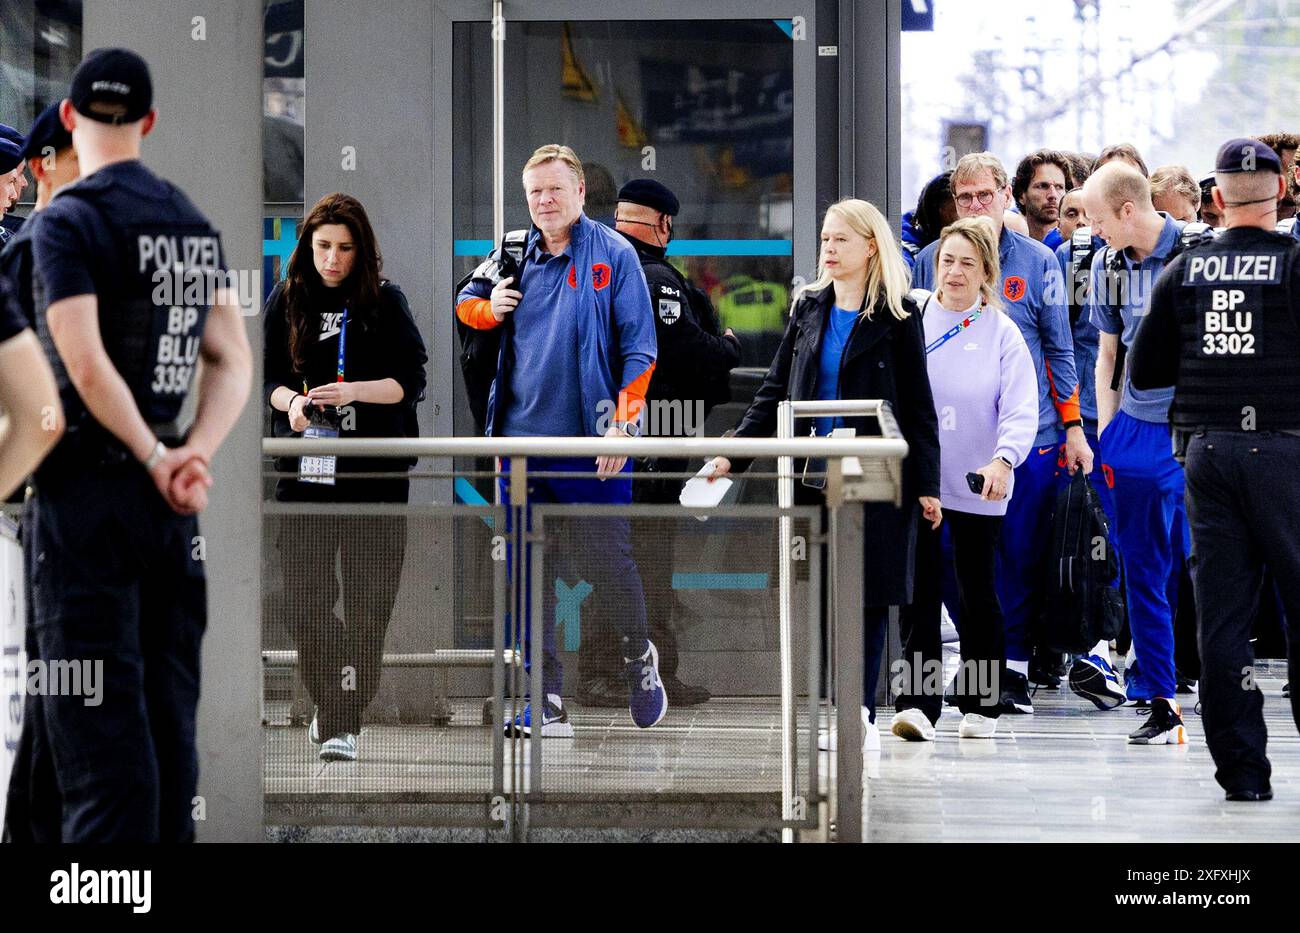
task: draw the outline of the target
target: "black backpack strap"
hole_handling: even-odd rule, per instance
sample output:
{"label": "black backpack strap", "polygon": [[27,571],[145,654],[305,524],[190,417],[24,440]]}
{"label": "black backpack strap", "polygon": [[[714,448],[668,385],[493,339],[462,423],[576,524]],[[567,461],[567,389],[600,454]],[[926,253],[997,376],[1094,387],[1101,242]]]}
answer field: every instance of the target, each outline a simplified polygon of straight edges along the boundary
{"label": "black backpack strap", "polygon": [[1080,226],[1072,234],[1070,251],[1071,289],[1068,305],[1071,324],[1076,324],[1082,313],[1085,299],[1090,289],[1091,267],[1098,251],[1094,249],[1090,227]]}
{"label": "black backpack strap", "polygon": [[[1123,268],[1123,255],[1107,246],[1097,257],[1104,263],[1107,292],[1105,297],[1113,315],[1122,319],[1123,294],[1126,278],[1121,275]],[[1123,341],[1121,332],[1117,345],[1114,367],[1110,387],[1111,391],[1121,391],[1127,348]]]}

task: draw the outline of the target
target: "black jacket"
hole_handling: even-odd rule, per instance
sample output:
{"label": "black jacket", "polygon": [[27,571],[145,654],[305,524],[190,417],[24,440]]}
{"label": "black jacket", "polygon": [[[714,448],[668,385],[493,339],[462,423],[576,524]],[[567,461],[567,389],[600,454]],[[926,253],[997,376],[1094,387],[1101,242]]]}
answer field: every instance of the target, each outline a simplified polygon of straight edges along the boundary
{"label": "black jacket", "polygon": [[704,402],[705,414],[716,404],[729,400],[729,378],[731,369],[739,365],[741,350],[738,338],[720,335],[716,313],[704,292],[693,286],[667,261],[664,249],[623,234],[636,250],[646,277],[655,323],[658,352],[655,369],[646,396],[648,401],[659,399]]}
{"label": "black jacket", "polygon": [[[420,435],[414,410],[425,389],[427,352],[402,290],[391,282],[383,282],[380,291],[380,305],[375,314],[350,316],[345,351],[345,381],[352,382],[394,378],[403,388],[403,400],[395,404],[353,403],[355,417],[343,437],[404,437]],[[291,362],[283,282],[270,294],[264,310],[264,401],[269,407],[272,391],[283,385],[297,391],[335,381],[337,374],[337,329],[322,332],[321,339],[310,342],[303,373],[296,370]],[[327,498],[333,502],[352,498],[344,489],[282,479],[277,487],[277,499]],[[411,465],[409,461],[390,458],[339,458],[337,472],[390,472]],[[344,304],[337,289],[323,289],[312,299],[312,312],[318,324],[322,313],[340,314]],[[301,436],[290,431],[287,413],[272,408],[272,434],[277,437]],[[277,472],[295,472],[299,466],[295,458],[281,458],[276,465]]]}
{"label": "black jacket", "polygon": [[[938,424],[928,376],[921,315],[914,303],[904,300],[909,316],[901,321],[880,303],[869,318],[859,318],[854,324],[841,360],[839,399],[882,399],[890,403],[910,451],[903,465],[902,509],[886,504],[867,505],[865,553],[867,569],[864,596],[865,605],[905,605],[911,601],[912,560],[919,496],[939,497],[940,489]],[[735,435],[761,438],[775,434],[779,402],[816,399],[821,344],[835,294],[831,285],[804,294],[796,304],[772,365]],[[867,418],[846,418],[845,426],[856,428],[860,435],[871,433]],[[750,461],[736,461],[735,470],[747,468]]]}

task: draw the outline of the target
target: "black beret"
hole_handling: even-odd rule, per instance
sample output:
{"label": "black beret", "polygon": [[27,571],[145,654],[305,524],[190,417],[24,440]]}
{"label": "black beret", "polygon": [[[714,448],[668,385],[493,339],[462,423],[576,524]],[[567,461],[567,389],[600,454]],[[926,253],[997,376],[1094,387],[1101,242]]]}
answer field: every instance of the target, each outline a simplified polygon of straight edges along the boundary
{"label": "black beret", "polygon": [[35,120],[28,135],[23,143],[22,155],[29,160],[41,157],[47,147],[57,152],[72,145],[72,136],[64,127],[59,116],[59,102],[48,106]]}
{"label": "black beret", "polygon": [[1215,172],[1226,174],[1267,170],[1281,175],[1283,171],[1281,161],[1272,148],[1257,139],[1242,137],[1230,140],[1221,146],[1216,157]]}
{"label": "black beret", "polygon": [[0,138],[0,174],[5,174],[16,168],[23,160],[20,147],[8,139]]}
{"label": "black beret", "polygon": [[642,205],[674,217],[680,209],[679,201],[670,189],[658,182],[650,179],[634,179],[623,186],[618,193],[617,200]]}

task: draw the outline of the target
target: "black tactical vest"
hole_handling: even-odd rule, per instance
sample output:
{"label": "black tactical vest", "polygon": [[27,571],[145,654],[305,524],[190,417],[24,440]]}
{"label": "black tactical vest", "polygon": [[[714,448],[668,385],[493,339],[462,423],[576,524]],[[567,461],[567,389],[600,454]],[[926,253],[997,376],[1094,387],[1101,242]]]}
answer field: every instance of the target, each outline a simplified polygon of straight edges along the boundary
{"label": "black tactical vest", "polygon": [[1295,304],[1300,298],[1289,293],[1293,264],[1300,249],[1295,240],[1270,232],[1243,228],[1226,231],[1216,239],[1189,251],[1182,260],[1175,298],[1181,345],[1180,375],[1170,418],[1179,430],[1275,430],[1300,428],[1300,413],[1295,402],[1300,396],[1300,329],[1297,325]]}

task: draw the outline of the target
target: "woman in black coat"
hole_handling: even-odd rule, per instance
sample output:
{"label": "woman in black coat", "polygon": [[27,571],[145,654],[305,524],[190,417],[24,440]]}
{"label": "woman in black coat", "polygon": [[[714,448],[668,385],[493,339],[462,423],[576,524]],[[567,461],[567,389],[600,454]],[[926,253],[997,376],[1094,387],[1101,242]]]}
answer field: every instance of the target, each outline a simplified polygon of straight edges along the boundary
{"label": "woman in black coat", "polygon": [[[799,292],[792,306],[790,321],[769,371],[735,434],[744,437],[769,437],[776,431],[778,404],[785,400],[884,399],[889,403],[910,450],[902,469],[902,509],[888,504],[868,504],[865,513],[864,646],[864,696],[874,723],[874,696],[890,605],[906,605],[912,600],[913,560],[918,510],[936,528],[941,521],[938,426],[928,377],[922,322],[918,310],[906,296],[909,275],[886,219],[867,201],[847,198],[829,207],[823,223],[818,278]],[[866,418],[817,418],[815,434],[821,436],[840,426],[856,428],[859,436],[873,435]],[[734,466],[724,457],[714,459],[713,479],[726,474]],[[821,501],[809,494],[796,485],[796,500]],[[867,730],[873,742],[879,739],[873,727]],[[739,471],[749,464],[734,464]]]}

